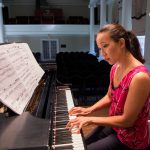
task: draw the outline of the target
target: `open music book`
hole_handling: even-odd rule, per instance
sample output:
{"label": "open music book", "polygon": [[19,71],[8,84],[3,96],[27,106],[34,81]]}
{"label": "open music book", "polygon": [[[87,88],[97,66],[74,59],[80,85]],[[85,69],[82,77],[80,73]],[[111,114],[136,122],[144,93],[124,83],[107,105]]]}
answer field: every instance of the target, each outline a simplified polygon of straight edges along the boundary
{"label": "open music book", "polygon": [[8,44],[0,45],[0,101],[12,110],[18,114],[22,113],[29,102],[30,98],[31,98],[34,91],[37,86],[39,81],[43,75],[44,73],[43,69],[41,68],[35,59],[27,43],[12,43],[12,44]]}

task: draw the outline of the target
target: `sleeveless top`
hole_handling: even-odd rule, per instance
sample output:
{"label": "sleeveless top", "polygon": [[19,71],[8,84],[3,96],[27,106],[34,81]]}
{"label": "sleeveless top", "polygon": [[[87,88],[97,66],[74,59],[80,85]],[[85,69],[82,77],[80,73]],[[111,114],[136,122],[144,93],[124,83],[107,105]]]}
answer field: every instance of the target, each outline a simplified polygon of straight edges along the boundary
{"label": "sleeveless top", "polygon": [[[143,149],[147,147],[149,143],[149,133],[148,124],[149,106],[149,101],[150,95],[149,95],[142,110],[138,116],[137,120],[135,121],[133,126],[128,128],[112,128],[116,131],[118,139],[124,144],[130,148],[133,149]],[[110,85],[111,97],[112,101],[110,106],[109,113],[110,116],[119,115],[123,114],[124,105],[125,103],[128,92],[129,87],[132,79],[137,73],[142,72],[148,73],[150,77],[150,75],[148,71],[144,65],[138,66],[134,68],[125,75],[120,83],[118,87],[114,88],[113,83],[114,74],[117,67],[116,63],[112,68],[110,74]]]}

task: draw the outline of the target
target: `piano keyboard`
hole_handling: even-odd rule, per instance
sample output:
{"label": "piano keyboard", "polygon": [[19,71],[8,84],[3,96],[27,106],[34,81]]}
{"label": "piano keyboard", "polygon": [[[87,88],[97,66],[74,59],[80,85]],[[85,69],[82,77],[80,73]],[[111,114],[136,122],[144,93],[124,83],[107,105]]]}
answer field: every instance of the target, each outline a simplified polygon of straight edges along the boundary
{"label": "piano keyboard", "polygon": [[53,146],[52,146],[54,150],[83,150],[85,149],[82,138],[81,134],[72,134],[69,130],[65,128],[66,126],[66,125],[70,119],[75,118],[75,116],[68,116],[68,110],[70,110],[74,105],[72,95],[70,89],[62,89],[58,90],[56,95],[57,95],[54,108],[55,109],[54,112],[55,115],[54,120],[53,139]]}

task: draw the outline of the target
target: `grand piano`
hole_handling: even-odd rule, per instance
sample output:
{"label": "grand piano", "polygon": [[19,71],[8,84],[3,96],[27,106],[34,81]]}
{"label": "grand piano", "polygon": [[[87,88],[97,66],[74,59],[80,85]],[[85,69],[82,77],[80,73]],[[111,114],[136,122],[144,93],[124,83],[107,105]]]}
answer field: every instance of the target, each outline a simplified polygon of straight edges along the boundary
{"label": "grand piano", "polygon": [[66,85],[62,85],[56,86],[56,64],[41,64],[41,66],[45,71],[45,72],[34,91],[30,100],[27,106],[21,114],[18,114],[2,103],[0,103],[0,111],[3,107],[3,113],[0,113],[0,150],[64,150],[75,149],[82,150],[86,149],[83,140],[82,134],[73,134],[65,128],[66,124],[70,118],[68,114],[69,109],[74,106],[74,103],[72,93],[70,87]]}
{"label": "grand piano", "polygon": [[59,150],[59,149],[63,150],[70,149],[81,149],[79,150],[85,149],[85,146],[83,140],[82,134],[73,134],[65,128],[66,124],[70,118],[69,119],[68,112],[69,109],[74,106],[73,98],[72,96],[71,89],[67,86],[56,86],[56,82],[55,78],[56,72],[54,69],[49,69],[44,75],[40,82],[39,86],[36,89],[26,110],[20,115],[16,114],[7,108],[7,112],[0,114],[0,150],[47,150],[51,149],[55,150],[55,149]]}

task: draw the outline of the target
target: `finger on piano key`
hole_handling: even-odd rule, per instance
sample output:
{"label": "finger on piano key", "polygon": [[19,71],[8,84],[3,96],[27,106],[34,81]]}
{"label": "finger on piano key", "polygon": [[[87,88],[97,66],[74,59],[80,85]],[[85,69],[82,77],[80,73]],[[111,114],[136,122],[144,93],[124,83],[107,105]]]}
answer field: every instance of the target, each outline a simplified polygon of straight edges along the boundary
{"label": "finger on piano key", "polygon": [[70,129],[72,134],[79,134],[80,132],[79,126],[76,125],[74,126]]}

